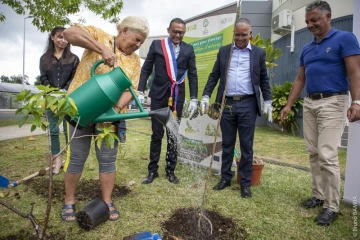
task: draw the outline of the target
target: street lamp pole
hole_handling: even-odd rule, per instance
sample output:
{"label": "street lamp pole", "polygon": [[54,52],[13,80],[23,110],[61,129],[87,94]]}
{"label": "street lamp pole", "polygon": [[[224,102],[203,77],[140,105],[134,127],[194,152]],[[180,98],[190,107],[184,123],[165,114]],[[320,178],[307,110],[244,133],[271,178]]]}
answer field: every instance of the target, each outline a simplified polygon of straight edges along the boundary
{"label": "street lamp pole", "polygon": [[23,72],[22,77],[23,75],[22,84],[22,90],[24,90],[24,86],[25,82],[24,84],[25,76],[25,36],[26,22],[25,20],[29,18],[31,18],[34,16],[28,16],[24,18],[24,25],[23,40]]}

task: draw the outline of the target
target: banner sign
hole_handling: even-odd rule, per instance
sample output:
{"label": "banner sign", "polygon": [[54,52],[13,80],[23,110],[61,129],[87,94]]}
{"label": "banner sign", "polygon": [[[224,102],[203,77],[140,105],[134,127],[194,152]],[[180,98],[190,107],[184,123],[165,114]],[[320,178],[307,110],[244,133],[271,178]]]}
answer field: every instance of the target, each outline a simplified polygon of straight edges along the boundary
{"label": "banner sign", "polygon": [[[196,57],[196,62],[198,77],[198,97],[200,101],[206,84],[215,62],[219,48],[232,42],[234,25],[236,13],[232,13],[209,16],[186,23],[187,29],[183,41],[192,45],[194,49]],[[194,119],[190,120],[187,115],[188,102],[184,106],[183,117],[180,122],[179,133],[181,137],[179,145],[179,150],[178,159],[184,162],[196,164],[205,167],[209,167],[214,144],[215,148],[214,160],[211,168],[220,172],[221,165],[222,143],[221,131],[216,131],[218,121],[211,118],[208,115],[198,116]],[[209,103],[213,103],[216,95],[217,88],[216,86]],[[217,136],[216,143],[214,143],[215,135]],[[189,99],[189,92],[187,92],[187,99]]]}

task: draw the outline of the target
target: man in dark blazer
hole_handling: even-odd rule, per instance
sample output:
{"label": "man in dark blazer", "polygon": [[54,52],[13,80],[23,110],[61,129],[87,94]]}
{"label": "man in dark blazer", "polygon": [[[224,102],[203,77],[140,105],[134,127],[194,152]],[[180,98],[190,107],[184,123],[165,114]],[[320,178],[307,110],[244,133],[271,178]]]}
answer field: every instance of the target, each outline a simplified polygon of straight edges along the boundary
{"label": "man in dark blazer", "polygon": [[[231,44],[220,48],[212,72],[209,76],[208,81],[204,89],[201,104],[201,109],[208,109],[211,94],[220,79],[220,83],[218,89],[215,103],[222,103],[223,94],[225,94],[225,99],[224,108],[220,123],[222,134],[222,154],[221,181],[212,189],[217,190],[221,190],[230,185],[232,177],[231,167],[232,165],[237,132],[239,133],[241,155],[241,159],[238,171],[241,177],[241,197],[251,197],[250,185],[251,185],[253,150],[253,143],[256,117],[261,115],[260,88],[265,102],[265,108],[271,110],[271,94],[265,59],[266,55],[265,50],[250,44],[251,30],[250,21],[245,18],[240,18],[235,22],[234,39],[234,45]],[[228,75],[226,77],[229,61],[231,57]],[[228,82],[226,91],[224,92],[226,81]],[[231,56],[229,52],[233,48]]]}
{"label": "man in dark blazer", "polygon": [[[191,100],[188,110],[192,115],[197,107],[197,102],[198,82],[194,51],[192,46],[182,41],[185,31],[185,22],[179,18],[175,18],[170,23],[168,30],[169,37],[163,40],[154,40],[151,45],[148,54],[141,71],[138,89],[140,93],[139,100],[143,102],[143,92],[146,86],[148,77],[149,77],[154,67],[155,74],[149,94],[151,101],[151,111],[169,106],[178,119],[180,120],[183,108],[185,97],[185,76],[187,72]],[[152,116],[152,132],[150,147],[150,162],[148,166],[148,175],[142,183],[147,184],[151,183],[158,175],[158,166],[161,150],[162,140],[164,133],[164,126]],[[179,180],[174,173],[177,161],[177,141],[166,128],[167,138],[166,169],[166,175],[171,183],[179,184]]]}

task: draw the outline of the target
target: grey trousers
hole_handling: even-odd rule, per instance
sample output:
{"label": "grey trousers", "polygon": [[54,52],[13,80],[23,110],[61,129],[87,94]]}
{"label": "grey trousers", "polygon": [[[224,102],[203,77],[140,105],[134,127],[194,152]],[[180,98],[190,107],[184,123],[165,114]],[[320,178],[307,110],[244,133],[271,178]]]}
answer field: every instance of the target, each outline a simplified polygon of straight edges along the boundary
{"label": "grey trousers", "polygon": [[[93,136],[95,136],[100,132],[96,130],[95,124],[84,128],[81,130],[76,129],[76,132],[73,139],[71,141],[68,150],[66,161],[64,167],[64,171],[71,174],[82,173],[84,165],[89,154],[90,149]],[[116,159],[118,151],[118,141],[115,140],[114,148],[110,148],[110,147],[106,145],[106,141],[103,141],[100,150],[97,146],[94,142],[94,146],[99,165],[99,173],[110,173],[116,171]],[[70,125],[69,137],[71,137],[74,131],[74,127]]]}

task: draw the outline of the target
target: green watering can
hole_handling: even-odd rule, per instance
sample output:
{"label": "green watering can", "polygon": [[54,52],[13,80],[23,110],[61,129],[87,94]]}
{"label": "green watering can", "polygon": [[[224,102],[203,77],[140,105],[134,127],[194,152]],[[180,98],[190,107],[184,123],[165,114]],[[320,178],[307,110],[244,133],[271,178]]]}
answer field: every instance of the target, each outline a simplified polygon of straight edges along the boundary
{"label": "green watering can", "polygon": [[[88,126],[94,123],[105,122],[115,122],[115,121],[153,116],[163,124],[165,125],[169,119],[170,115],[170,109],[167,107],[153,111],[144,111],[144,110],[132,87],[132,83],[120,67],[117,67],[108,73],[95,75],[95,71],[98,66],[104,62],[104,60],[98,60],[93,66],[91,70],[91,78],[70,94],[69,97],[73,99],[77,107],[78,111],[77,115],[68,115],[64,117],[71,125],[80,129]],[[126,89],[129,89],[140,111],[141,112],[135,112],[120,114],[116,112],[113,108],[117,103],[120,97]]]}

